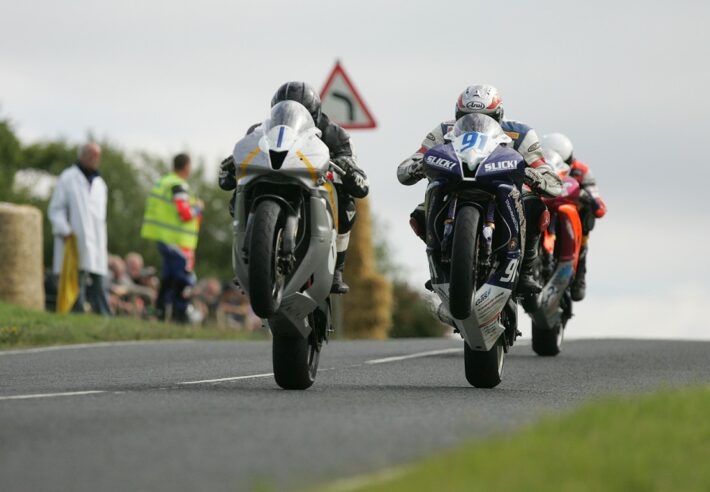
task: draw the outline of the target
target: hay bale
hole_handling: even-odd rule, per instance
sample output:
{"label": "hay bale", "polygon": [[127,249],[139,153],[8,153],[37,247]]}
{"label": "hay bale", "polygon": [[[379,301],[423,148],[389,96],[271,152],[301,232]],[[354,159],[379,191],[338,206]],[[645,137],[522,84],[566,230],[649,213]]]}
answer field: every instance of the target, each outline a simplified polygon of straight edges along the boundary
{"label": "hay bale", "polygon": [[390,328],[392,315],[392,292],[390,283],[376,270],[372,237],[372,227],[368,199],[357,200],[357,219],[351,234],[345,272],[345,279],[351,288],[350,293],[344,296],[343,303],[343,326],[344,336],[348,338],[363,338],[382,339],[386,338]]}
{"label": "hay bale", "polygon": [[44,280],[43,265],[42,214],[39,209],[29,206],[19,206],[14,204],[0,202],[0,260],[2,268],[2,282],[0,282],[0,300],[31,308],[44,309]]}

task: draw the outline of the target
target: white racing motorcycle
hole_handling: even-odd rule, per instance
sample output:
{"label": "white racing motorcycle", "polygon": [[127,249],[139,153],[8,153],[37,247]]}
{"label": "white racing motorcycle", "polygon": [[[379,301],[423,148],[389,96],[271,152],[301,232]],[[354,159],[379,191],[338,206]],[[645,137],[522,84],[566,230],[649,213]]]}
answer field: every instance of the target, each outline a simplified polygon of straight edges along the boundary
{"label": "white racing motorcycle", "polygon": [[237,143],[233,152],[238,182],[236,193],[233,252],[233,263],[237,280],[249,295],[254,313],[264,320],[273,335],[273,368],[276,383],[284,389],[305,389],[311,386],[315,379],[322,347],[333,327],[330,296],[336,257],[337,219],[337,193],[334,185],[343,171],[330,162],[329,150],[319,137],[321,133],[306,108],[295,101],[284,101],[273,106],[269,119]]}

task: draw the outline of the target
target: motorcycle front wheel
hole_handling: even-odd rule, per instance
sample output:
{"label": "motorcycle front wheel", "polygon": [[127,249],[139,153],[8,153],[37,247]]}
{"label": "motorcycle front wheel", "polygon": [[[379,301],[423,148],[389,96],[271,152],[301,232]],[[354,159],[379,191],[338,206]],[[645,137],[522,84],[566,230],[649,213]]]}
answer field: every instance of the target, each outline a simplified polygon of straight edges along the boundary
{"label": "motorcycle front wheel", "polygon": [[464,206],[457,212],[451,253],[449,300],[451,314],[455,318],[461,320],[468,318],[471,313],[472,301],[475,285],[476,275],[477,239],[480,214],[478,210],[471,206]]}
{"label": "motorcycle front wheel", "polygon": [[255,314],[261,318],[267,319],[274,315],[280,306],[285,280],[285,276],[281,271],[278,260],[278,253],[281,248],[283,239],[284,215],[281,205],[271,200],[264,200],[257,205],[253,220],[253,226],[249,251],[249,292],[252,308]]}

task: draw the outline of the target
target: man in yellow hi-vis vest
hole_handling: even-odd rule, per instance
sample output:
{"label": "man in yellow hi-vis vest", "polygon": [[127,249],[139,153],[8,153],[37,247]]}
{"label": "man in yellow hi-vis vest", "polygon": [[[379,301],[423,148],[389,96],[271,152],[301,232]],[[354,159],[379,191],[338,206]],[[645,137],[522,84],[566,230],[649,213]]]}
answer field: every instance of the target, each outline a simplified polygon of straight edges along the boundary
{"label": "man in yellow hi-vis vest", "polygon": [[162,177],[153,187],[147,200],[141,233],[143,238],[157,241],[159,251],[163,260],[160,290],[156,303],[159,319],[165,319],[167,305],[172,305],[172,321],[183,323],[188,321],[187,314],[188,300],[185,294],[187,288],[195,285],[196,279],[193,271],[195,254],[204,203],[191,194],[186,180],[191,171],[191,161],[187,154],[178,154],[173,161],[173,172]]}

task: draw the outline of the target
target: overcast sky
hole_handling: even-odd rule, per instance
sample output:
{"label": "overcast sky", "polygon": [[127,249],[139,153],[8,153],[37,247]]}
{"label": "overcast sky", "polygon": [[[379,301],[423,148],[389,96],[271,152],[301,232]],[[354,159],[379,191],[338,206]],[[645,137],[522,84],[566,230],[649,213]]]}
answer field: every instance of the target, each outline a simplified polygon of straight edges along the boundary
{"label": "overcast sky", "polygon": [[420,285],[428,276],[423,247],[407,227],[408,213],[423,195],[424,186],[402,187],[396,180],[395,167],[439,121],[451,118],[456,97],[470,83],[492,83],[502,91],[507,116],[530,123],[540,134],[561,130],[573,139],[577,156],[592,167],[610,211],[598,224],[591,241],[588,299],[579,305],[568,335],[677,336],[710,337],[704,302],[710,297],[709,220],[705,209],[710,171],[704,155],[710,129],[710,64],[710,1],[591,2],[523,2],[313,1],[297,2],[249,1],[17,1],[0,0],[0,112],[12,118],[24,141],[62,136],[78,142],[90,131],[132,150],[146,150],[166,155],[187,149],[213,170],[251,123],[265,119],[273,92],[285,80],[305,80],[320,88],[336,58],[340,58],[379,123],[378,130],[353,132],[352,140],[372,184],[372,205],[410,279]]}

